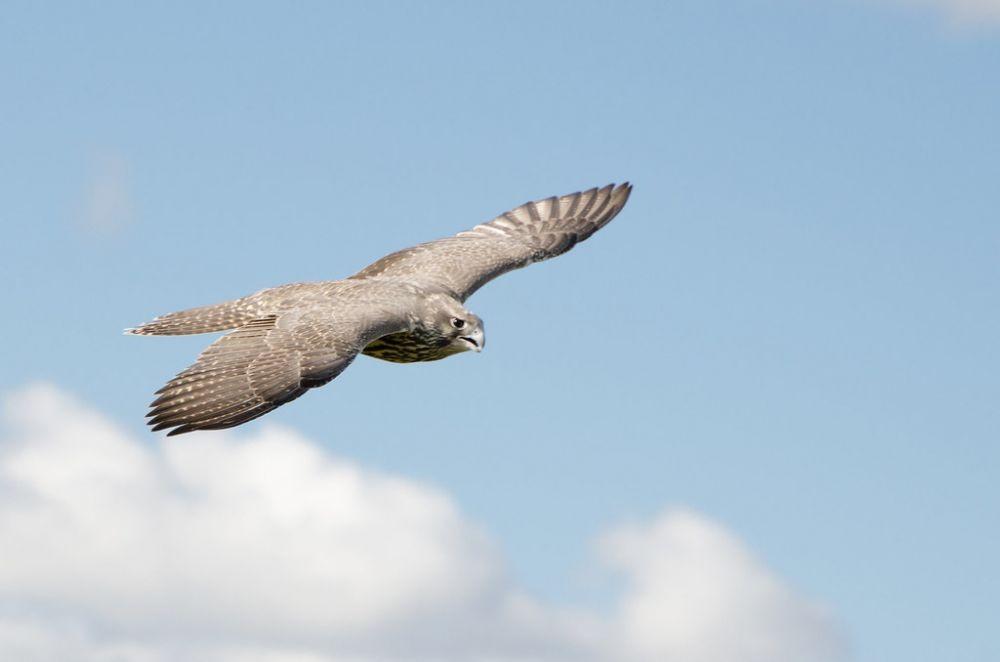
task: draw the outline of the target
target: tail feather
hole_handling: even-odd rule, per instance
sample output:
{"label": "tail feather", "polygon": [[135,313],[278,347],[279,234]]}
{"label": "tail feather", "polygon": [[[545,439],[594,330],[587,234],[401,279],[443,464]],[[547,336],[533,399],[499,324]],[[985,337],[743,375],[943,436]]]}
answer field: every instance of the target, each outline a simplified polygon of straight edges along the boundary
{"label": "tail feather", "polygon": [[261,312],[261,304],[253,296],[218,304],[194,308],[167,314],[133,328],[126,329],[124,333],[138,335],[181,335],[206,333],[234,329],[259,316]]}

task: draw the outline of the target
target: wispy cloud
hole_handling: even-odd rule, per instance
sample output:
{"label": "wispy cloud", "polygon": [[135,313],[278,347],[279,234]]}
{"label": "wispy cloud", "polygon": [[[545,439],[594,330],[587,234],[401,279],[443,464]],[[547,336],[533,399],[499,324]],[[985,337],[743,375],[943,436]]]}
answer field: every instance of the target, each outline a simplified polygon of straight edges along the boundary
{"label": "wispy cloud", "polygon": [[1000,0],[889,0],[900,4],[933,8],[942,12],[954,22],[961,25],[992,24],[1000,24]]}
{"label": "wispy cloud", "polygon": [[35,386],[8,396],[0,447],[0,659],[75,660],[311,661],[460,660],[683,660],[687,662],[833,660],[841,658],[841,640],[822,609],[795,593],[721,525],[693,512],[667,509],[658,518],[609,531],[598,543],[603,559],[626,580],[620,600],[609,617],[570,607],[552,607],[532,598],[508,577],[499,550],[482,528],[464,516],[448,496],[428,485],[371,471],[330,455],[293,432],[273,427],[243,438],[224,434],[197,435],[152,445],[135,440],[103,416],[52,386]]}
{"label": "wispy cloud", "polygon": [[111,234],[119,232],[130,224],[134,219],[135,211],[129,183],[129,165],[125,158],[117,154],[104,154],[97,159],[90,176],[85,193],[82,223],[85,229],[96,234]]}

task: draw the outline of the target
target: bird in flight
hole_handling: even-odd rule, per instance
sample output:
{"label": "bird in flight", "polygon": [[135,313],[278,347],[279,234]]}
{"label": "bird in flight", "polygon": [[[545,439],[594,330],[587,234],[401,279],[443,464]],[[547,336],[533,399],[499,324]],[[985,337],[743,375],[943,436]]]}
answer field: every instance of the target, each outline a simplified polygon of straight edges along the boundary
{"label": "bird in flight", "polygon": [[167,314],[125,332],[137,335],[182,335],[232,330],[205,349],[195,363],[177,375],[158,391],[146,419],[154,430],[169,429],[168,435],[233,427],[263,415],[338,376],[360,353],[388,361],[403,363],[438,360],[467,350],[482,351],[485,341],[483,321],[464,307],[463,302],[484,284],[503,273],[563,254],[610,222],[626,204],[632,188],[626,183],[530,202],[454,236],[414,246],[383,257],[345,280],[279,285],[236,300]]}

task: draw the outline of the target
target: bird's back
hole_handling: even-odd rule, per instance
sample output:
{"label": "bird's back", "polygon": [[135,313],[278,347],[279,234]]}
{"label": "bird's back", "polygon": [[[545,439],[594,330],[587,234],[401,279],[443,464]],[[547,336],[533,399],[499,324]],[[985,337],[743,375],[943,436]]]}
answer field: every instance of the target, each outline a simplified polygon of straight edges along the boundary
{"label": "bird's back", "polygon": [[126,331],[131,334],[142,335],[183,335],[207,333],[235,329],[263,316],[301,309],[324,307],[334,304],[349,307],[374,305],[397,300],[402,296],[413,296],[415,288],[391,279],[368,279],[364,280],[346,280],[293,283],[266,289],[245,297],[216,304],[179,311],[160,316],[151,321]]}

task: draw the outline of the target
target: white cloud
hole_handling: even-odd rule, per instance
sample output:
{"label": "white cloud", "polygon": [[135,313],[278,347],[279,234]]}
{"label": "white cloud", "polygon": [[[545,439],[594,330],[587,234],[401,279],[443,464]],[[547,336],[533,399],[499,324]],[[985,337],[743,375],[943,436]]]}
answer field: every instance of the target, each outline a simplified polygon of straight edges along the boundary
{"label": "white cloud", "polygon": [[829,617],[818,607],[802,600],[755,559],[743,543],[721,526],[693,512],[673,509],[649,524],[624,526],[605,536],[600,545],[605,559],[628,577],[629,585],[620,605],[620,625],[624,646],[642,658],[691,662],[773,662],[838,658],[841,643],[832,635]]}
{"label": "white cloud", "polygon": [[202,434],[152,443],[137,441],[97,413],[51,386],[34,386],[5,398],[6,426],[0,440],[0,660],[168,661],[367,662],[394,660],[682,660],[687,661],[837,659],[842,651],[836,631],[818,608],[792,592],[722,527],[688,511],[667,511],[654,521],[609,532],[599,544],[606,562],[623,574],[627,584],[611,616],[541,604],[512,583],[493,542],[440,491],[416,482],[374,472],[328,454],[290,431],[271,427],[241,439],[227,434]]}
{"label": "white cloud", "polygon": [[1000,21],[1000,0],[893,0],[897,3],[935,8],[943,12],[955,22],[962,25],[968,25],[986,23],[994,23]]}

